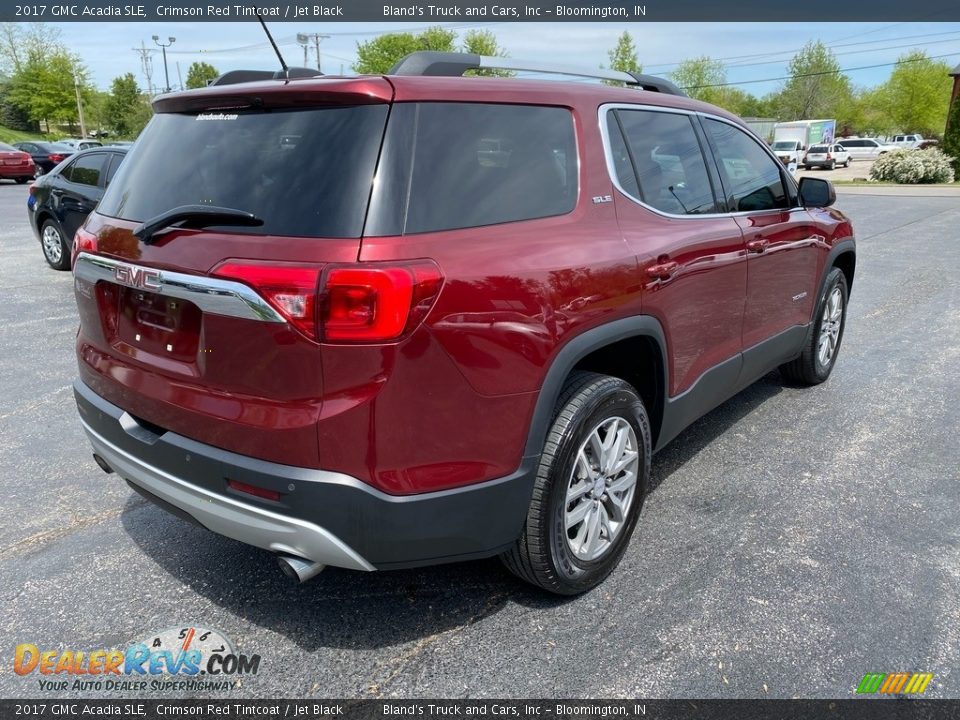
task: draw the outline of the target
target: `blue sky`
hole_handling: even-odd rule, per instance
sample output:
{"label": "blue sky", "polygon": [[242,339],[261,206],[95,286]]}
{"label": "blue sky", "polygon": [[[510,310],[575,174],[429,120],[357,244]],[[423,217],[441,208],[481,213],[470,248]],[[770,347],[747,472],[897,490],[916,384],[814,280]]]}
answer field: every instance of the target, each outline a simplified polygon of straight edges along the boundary
{"label": "blue sky", "polygon": [[[792,53],[810,39],[820,40],[832,46],[842,67],[849,68],[890,63],[913,47],[923,48],[932,56],[943,55],[952,68],[960,62],[960,23],[661,23],[597,23],[470,23],[448,24],[462,35],[473,27],[491,29],[512,57],[592,67],[607,63],[607,51],[625,28],[633,35],[646,73],[666,74],[682,59],[705,54],[726,60],[728,81],[745,82],[783,76]],[[243,23],[73,23],[59,24],[64,42],[81,55],[98,87],[106,89],[114,76],[133,71],[142,87],[147,87],[138,56],[132,49],[143,42],[153,48],[152,35],[175,36],[177,41],[168,51],[168,65],[173,87],[177,84],[177,62],[184,77],[191,61],[207,60],[220,70],[275,67],[276,61],[256,21]],[[289,64],[303,64],[303,51],[294,39],[297,32],[331,34],[322,44],[323,70],[328,73],[350,72],[357,43],[383,32],[425,28],[424,23],[276,23],[271,28]],[[849,72],[855,85],[872,86],[884,81],[891,71],[890,66]],[[743,84],[741,88],[760,95],[778,88],[778,81]],[[163,86],[163,63],[158,51],[153,60],[153,84]]]}

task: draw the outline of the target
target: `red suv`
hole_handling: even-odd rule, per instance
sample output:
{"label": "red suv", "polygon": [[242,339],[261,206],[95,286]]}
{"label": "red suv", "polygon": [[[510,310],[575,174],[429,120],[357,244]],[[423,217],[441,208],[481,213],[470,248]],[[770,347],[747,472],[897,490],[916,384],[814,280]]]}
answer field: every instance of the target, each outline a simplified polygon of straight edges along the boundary
{"label": "red suv", "polygon": [[156,114],[74,242],[74,274],[79,312],[77,403],[98,464],[164,508],[213,531],[277,553],[286,572],[304,581],[329,565],[360,570],[400,568],[500,555],[515,574],[552,592],[571,595],[594,587],[614,568],[628,546],[649,481],[651,456],[694,420],[777,366],[791,383],[816,384],[830,376],[840,345],[856,258],[852,230],[826,180],[804,178],[798,186],[767,147],[732,114],[685,97],[665,80],[614,72],[590,73],[634,87],[460,76],[469,69],[531,65],[471,55],[417,53],[381,77],[290,77],[283,73],[231,72],[207,88],[162,96],[154,102]]}

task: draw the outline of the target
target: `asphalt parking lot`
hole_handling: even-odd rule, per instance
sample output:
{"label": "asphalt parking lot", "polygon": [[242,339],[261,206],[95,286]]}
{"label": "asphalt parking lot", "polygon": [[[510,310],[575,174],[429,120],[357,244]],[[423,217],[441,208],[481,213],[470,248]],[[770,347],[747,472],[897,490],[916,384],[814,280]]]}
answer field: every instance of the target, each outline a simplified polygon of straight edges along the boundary
{"label": "asphalt parking lot", "polygon": [[329,570],[307,585],[292,585],[269,554],[198,529],[149,504],[94,464],[72,400],[76,322],[70,275],[48,270],[26,221],[26,188],[0,182],[0,493],[0,697],[41,697],[36,676],[21,677],[12,672],[14,646],[29,642],[42,648],[84,650],[121,647],[164,628],[198,625],[223,630],[243,652],[262,655],[259,675],[246,677],[231,696],[290,697],[848,697],[866,672],[933,672],[927,697],[960,697],[960,297],[960,198],[841,193],[837,206],[852,216],[859,238],[859,263],[840,362],[828,383],[810,390],[787,387],[772,373],[689,428],[654,460],[654,486],[622,566],[597,590],[576,599],[548,598],[511,577],[496,560],[376,575]]}

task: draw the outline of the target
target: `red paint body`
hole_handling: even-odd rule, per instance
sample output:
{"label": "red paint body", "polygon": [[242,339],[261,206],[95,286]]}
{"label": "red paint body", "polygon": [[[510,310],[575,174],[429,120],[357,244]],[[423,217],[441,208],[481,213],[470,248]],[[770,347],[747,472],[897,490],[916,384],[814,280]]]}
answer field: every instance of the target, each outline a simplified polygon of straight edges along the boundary
{"label": "red paint body", "polygon": [[[600,104],[629,102],[700,110],[739,121],[717,109],[684,98],[603,86],[475,78],[363,78],[299,80],[193,91],[157,101],[160,112],[243,102],[242,96],[257,95],[267,105],[305,106],[329,103],[444,101],[558,105],[571,109],[579,151],[579,196],[574,211],[562,216],[454,231],[359,239],[272,238],[188,230],[169,233],[150,246],[130,234],[135,224],[92,214],[85,228],[98,237],[98,254],[167,270],[205,275],[229,257],[322,264],[430,258],[441,268],[445,284],[425,321],[402,341],[371,345],[317,343],[284,323],[272,324],[208,314],[179,317],[183,346],[170,351],[125,341],[141,314],[110,323],[112,297],[80,297],[81,328],[77,341],[81,378],[95,392],[141,419],[210,445],[275,462],[347,473],[391,494],[409,494],[465,485],[508,475],[519,467],[537,395],[553,357],[573,337],[602,323],[643,313],[659,319],[667,340],[668,396],[688,390],[706,370],[786,328],[809,323],[824,262],[832,244],[853,234],[846,219],[838,211],[794,209],[784,212],[676,218],[657,215],[614,189],[605,162],[597,115]],[[652,278],[646,269],[665,260],[679,264],[666,279]],[[764,253],[750,252],[749,243],[766,241]],[[614,201],[595,203],[592,198],[610,195]]]}

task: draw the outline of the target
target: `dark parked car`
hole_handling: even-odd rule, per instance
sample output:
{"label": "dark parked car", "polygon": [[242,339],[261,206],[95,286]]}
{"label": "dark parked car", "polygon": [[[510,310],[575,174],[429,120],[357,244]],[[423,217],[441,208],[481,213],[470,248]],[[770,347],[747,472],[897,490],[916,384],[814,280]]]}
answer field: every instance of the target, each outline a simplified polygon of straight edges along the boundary
{"label": "dark parked car", "polygon": [[[229,72],[207,87],[154,99],[155,115],[97,208],[75,237],[74,287],[79,313],[77,403],[97,463],[158,505],[217,533],[271,551],[288,574],[304,581],[328,565],[369,572],[499,555],[519,577],[557,594],[578,594],[600,583],[625,554],[651,480],[651,457],[702,415],[777,367],[788,382],[811,386],[827,380],[838,358],[855,264],[853,230],[828,181],[807,176],[798,183],[742,120],[717,107],[687,98],[667,81],[624,71],[585,71],[632,87],[525,79],[454,77],[479,68],[543,71],[543,65],[466,54],[414,53],[385,76],[288,78],[286,73]],[[783,440],[757,418],[751,441],[775,458]],[[834,421],[824,447],[834,444],[843,419]],[[199,543],[196,551],[212,562],[217,552]]]}
{"label": "dark parked car", "polygon": [[127,153],[127,149],[118,147],[103,147],[77,153],[71,161],[38,178],[31,187],[27,203],[32,227],[40,242],[45,259],[52,268],[66,271],[70,266],[71,245],[76,231],[96,206]]}
{"label": "dark parked car", "polygon": [[0,143],[0,179],[11,179],[21,184],[25,183],[35,176],[35,165],[29,154],[19,150],[12,146],[5,143]]}
{"label": "dark parked car", "polygon": [[76,153],[75,149],[67,145],[41,141],[26,141],[13,144],[15,148],[31,155],[33,161],[36,166],[36,177],[53,170],[60,162]]}

